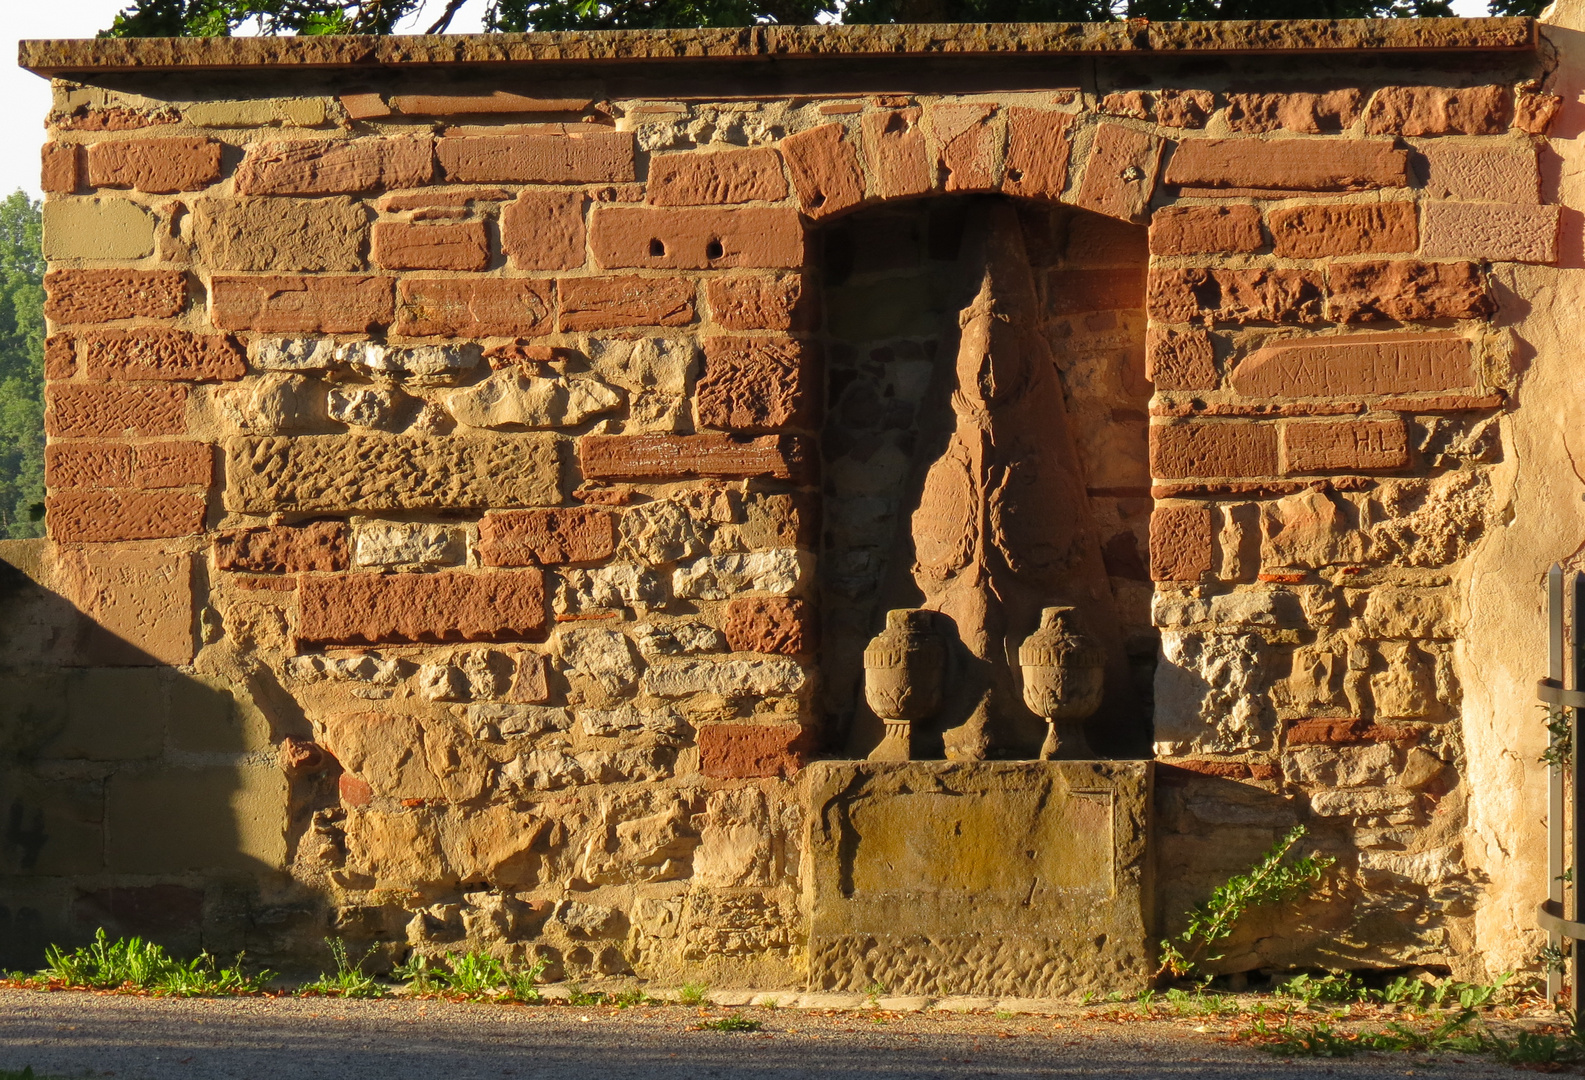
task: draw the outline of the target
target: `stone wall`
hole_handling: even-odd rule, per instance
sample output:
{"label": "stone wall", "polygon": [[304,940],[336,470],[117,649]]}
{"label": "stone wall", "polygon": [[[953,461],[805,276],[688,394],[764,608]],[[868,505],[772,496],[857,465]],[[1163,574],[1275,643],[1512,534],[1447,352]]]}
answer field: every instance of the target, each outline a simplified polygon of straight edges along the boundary
{"label": "stone wall", "polygon": [[[1325,897],[1252,931],[1228,970],[1300,964],[1479,968],[1485,947],[1472,922],[1485,882],[1468,861],[1464,684],[1479,659],[1460,652],[1473,551],[1505,521],[1493,487],[1528,353],[1513,335],[1508,267],[1557,263],[1560,211],[1537,166],[1557,101],[1532,50],[1440,52],[1434,46],[1388,66],[1369,54],[1223,55],[1220,60],[1056,57],[1042,65],[896,67],[862,56],[798,71],[792,93],[745,66],[726,81],[692,67],[357,68],[58,76],[44,160],[48,339],[48,549],[18,556],[64,623],[86,611],[118,657],[66,675],[65,705],[6,696],[7,732],[42,714],[67,733],[12,741],[10,818],[48,841],[4,848],[7,917],[68,937],[105,920],[100,894],[190,897],[212,948],[240,941],[270,959],[308,956],[326,932],[379,946],[381,959],[469,947],[550,960],[551,972],[782,987],[805,981],[810,917],[802,765],[835,755],[874,613],[864,607],[893,469],[907,466],[907,385],[936,362],[930,308],[894,311],[907,234],[969,196],[1019,199],[1136,674],[1155,694],[1157,900],[1165,924],[1298,821],[1341,863]],[[127,845],[116,815],[132,812],[176,859]],[[238,842],[213,851],[172,838],[229,820]],[[86,661],[38,655],[13,662],[30,688],[55,684],[35,673]],[[100,694],[140,720],[111,732]]]}

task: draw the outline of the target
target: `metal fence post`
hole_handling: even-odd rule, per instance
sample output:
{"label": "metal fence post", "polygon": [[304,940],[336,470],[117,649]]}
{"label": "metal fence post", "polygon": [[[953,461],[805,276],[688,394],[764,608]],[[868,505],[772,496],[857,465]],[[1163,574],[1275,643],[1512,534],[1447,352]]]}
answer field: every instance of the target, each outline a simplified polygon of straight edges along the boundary
{"label": "metal fence post", "polygon": [[[1564,840],[1564,779],[1562,767],[1554,760],[1549,766],[1548,855],[1548,897],[1559,916],[1563,912],[1565,863]],[[1548,574],[1547,597],[1549,632],[1548,679],[1554,686],[1562,687],[1564,674],[1564,577],[1562,567],[1554,563]],[[1547,981],[1548,1001],[1556,1004],[1563,990],[1563,971],[1560,964],[1551,962],[1548,966]],[[1559,928],[1549,928],[1548,939],[1555,958],[1563,947],[1565,939]]]}

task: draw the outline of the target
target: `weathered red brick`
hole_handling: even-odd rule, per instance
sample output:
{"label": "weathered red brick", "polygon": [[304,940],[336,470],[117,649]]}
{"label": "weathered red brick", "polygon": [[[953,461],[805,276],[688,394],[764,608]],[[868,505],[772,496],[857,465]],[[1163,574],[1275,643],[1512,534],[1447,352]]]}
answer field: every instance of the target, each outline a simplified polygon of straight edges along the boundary
{"label": "weathered red brick", "polygon": [[1334,255],[1377,254],[1415,251],[1419,241],[1415,204],[1405,201],[1397,202],[1350,204],[1322,204],[1285,207],[1271,211],[1267,219],[1273,238],[1275,255],[1287,258],[1317,258]]}
{"label": "weathered red brick", "polygon": [[150,193],[172,193],[199,190],[219,180],[221,173],[221,144],[202,137],[169,137],[98,142],[87,147],[88,183],[95,187],[128,188]]}
{"label": "weathered red brick", "polygon": [[1333,745],[1378,742],[1416,742],[1419,736],[1414,728],[1403,725],[1380,724],[1365,718],[1299,718],[1288,723],[1286,739],[1287,745]]}
{"label": "weathered red brick", "polygon": [[1299,133],[1316,134],[1339,131],[1352,126],[1360,114],[1364,96],[1359,89],[1351,87],[1327,92],[1255,93],[1234,93],[1228,95],[1228,107],[1225,117],[1231,130],[1241,133],[1263,133],[1283,129]]}
{"label": "weathered red brick", "polygon": [[1212,510],[1206,506],[1161,505],[1153,510],[1150,522],[1150,577],[1156,581],[1196,581],[1213,567]]}
{"label": "weathered red brick", "polygon": [[49,336],[45,343],[45,378],[51,380],[60,380],[72,378],[76,371],[77,361],[77,340],[75,336],[65,333],[57,333]]}
{"label": "weathered red brick", "polygon": [[1178,479],[1196,477],[1256,477],[1278,475],[1277,430],[1276,425],[1248,422],[1191,422],[1150,426],[1150,464],[1152,476],[1161,479]]}
{"label": "weathered red brick", "polygon": [[578,454],[584,478],[599,479],[683,478],[694,477],[745,478],[758,476],[802,480],[812,472],[815,461],[812,447],[797,435],[767,435],[750,439],[722,433],[691,435],[586,435],[578,441]]}
{"label": "weathered red brick", "polygon": [[496,89],[488,94],[412,94],[396,95],[391,98],[391,104],[404,115],[457,116],[511,113],[551,113],[582,112],[593,103],[587,98],[568,97],[552,98],[524,95]]}
{"label": "weathered red brick", "polygon": [[361,138],[265,143],[250,147],[237,170],[234,182],[236,194],[310,195],[366,192],[386,188],[413,187],[428,183],[433,177],[433,140],[429,138]]}
{"label": "weathered red brick", "polygon": [[393,315],[392,279],[387,277],[330,274],[309,276],[293,275],[215,275],[211,281],[211,319],[220,329],[274,332],[363,333],[389,324]]}
{"label": "weathered red brick", "polygon": [[527,270],[556,270],[581,268],[586,262],[586,233],[584,221],[585,194],[575,191],[538,191],[526,189],[501,212],[501,234],[503,251],[516,269]]}
{"label": "weathered red brick", "polygon": [[864,181],[856,150],[844,137],[845,129],[841,123],[830,123],[786,137],[779,145],[793,179],[793,184],[804,212],[816,220],[850,208],[864,200]]}
{"label": "weathered red brick", "polygon": [[1373,97],[1365,111],[1365,130],[1370,134],[1416,136],[1456,134],[1481,135],[1500,134],[1507,130],[1513,111],[1512,91],[1501,84],[1465,88],[1396,86],[1382,87]]}
{"label": "weathered red brick", "polygon": [[489,264],[489,243],[484,222],[474,221],[440,224],[424,224],[400,222],[379,222],[372,226],[371,259],[376,266],[386,269],[419,269],[473,271],[486,269]]}
{"label": "weathered red brick", "polygon": [[1540,90],[1539,81],[1531,79],[1516,86],[1513,124],[1515,128],[1537,136],[1545,135],[1562,104],[1561,96]]}
{"label": "weathered red brick", "polygon": [[392,115],[393,111],[380,94],[373,92],[338,94],[338,99],[350,118],[356,120],[375,119]]}
{"label": "weathered red brick", "polygon": [[1422,254],[1428,257],[1460,257],[1474,259],[1550,264],[1557,262],[1561,207],[1554,205],[1521,205],[1502,203],[1429,202],[1425,205]]}
{"label": "weathered red brick", "polygon": [[1248,138],[1240,139],[1187,139],[1178,144],[1168,164],[1164,183],[1185,188],[1227,188],[1286,191],[1346,191],[1408,186],[1407,160],[1409,151],[1396,149],[1390,141],[1334,139],[1320,140],[1267,140]]}
{"label": "weathered red brick", "polygon": [[928,192],[932,185],[930,165],[923,131],[920,125],[921,109],[915,107],[883,112],[869,112],[862,117],[866,147],[865,156],[870,166],[873,183],[871,194],[882,199],[907,197]]}
{"label": "weathered red brick", "polygon": [[51,320],[61,323],[87,323],[139,317],[166,318],[179,314],[187,302],[186,278],[180,271],[117,269],[56,269],[45,273],[44,284],[47,295],[44,312]]}
{"label": "weathered red brick", "polygon": [[242,377],[246,372],[245,356],[235,341],[227,335],[203,335],[159,327],[142,327],[128,330],[103,330],[80,335],[85,344],[85,370],[88,378],[99,380],[161,380],[224,381]]}
{"label": "weathered red brick", "polygon": [[52,384],[46,388],[45,432],[53,438],[109,438],[176,435],[185,434],[187,389],[184,385],[158,384],[126,385],[104,384]]}
{"label": "weathered red brick", "polygon": [[213,451],[208,443],[188,441],[141,443],[135,447],[132,486],[144,489],[157,489],[211,485],[213,478]]}
{"label": "weathered red brick", "polygon": [[1233,371],[1229,384],[1240,394],[1259,397],[1316,397],[1434,392],[1472,386],[1476,383],[1469,340],[1459,334],[1356,334],[1282,340],[1266,346],[1245,358]]}
{"label": "weathered red brick", "polygon": [[1152,119],[1151,100],[1144,90],[1130,90],[1108,93],[1102,99],[1099,111],[1105,115],[1144,120]]}
{"label": "weathered red brick", "polygon": [[49,494],[46,499],[46,520],[50,537],[61,543],[95,543],[180,537],[203,532],[207,498],[203,493],[124,491],[70,491]]}
{"label": "weathered red brick", "polygon": [[1218,384],[1218,375],[1214,360],[1214,350],[1210,336],[1202,331],[1180,331],[1153,327],[1147,332],[1146,377],[1158,391],[1190,391],[1215,389]]}
{"label": "weathered red brick", "polygon": [[710,337],[704,340],[705,365],[696,390],[698,420],[702,426],[744,431],[774,430],[790,426],[807,426],[812,395],[809,389],[818,355],[814,344],[785,338]]}
{"label": "weathered red brick", "polygon": [[1254,206],[1240,205],[1163,207],[1152,216],[1149,232],[1150,252],[1155,255],[1174,255],[1208,253],[1252,253],[1264,246],[1259,212]]}
{"label": "weathered red brick", "polygon": [[805,729],[798,725],[711,723],[699,726],[697,738],[700,754],[700,769],[705,776],[720,779],[736,779],[756,777],[793,777],[803,766],[810,740]]}
{"label": "weathered red brick", "polygon": [[778,276],[740,275],[710,278],[706,286],[712,319],[722,327],[737,330],[790,330],[810,328],[814,319],[812,295],[805,289],[802,277],[796,273]]}
{"label": "weathered red brick", "polygon": [[732,600],[729,604],[723,627],[729,646],[734,652],[752,652],[798,656],[812,654],[816,645],[814,623],[808,605],[800,600],[781,597],[752,597]]}
{"label": "weathered red brick", "polygon": [[559,282],[560,328],[565,332],[640,326],[682,326],[693,322],[695,285],[691,280],[669,277],[614,276],[564,279]]}
{"label": "weathered red brick", "polygon": [[1155,188],[1162,150],[1161,140],[1144,132],[1120,125],[1103,123],[1097,126],[1088,162],[1075,202],[1079,206],[1122,220],[1140,222],[1148,220],[1147,210]]}
{"label": "weathered red brick", "polygon": [[1439,141],[1425,145],[1421,150],[1426,162],[1428,174],[1424,192],[1428,198],[1534,204],[1540,203],[1540,177],[1536,147],[1485,146],[1456,141]]}
{"label": "weathered red brick", "polygon": [[49,142],[41,147],[41,190],[49,194],[68,194],[76,192],[81,185],[80,151],[77,145]]}
{"label": "weathered red brick", "polygon": [[1413,260],[1334,263],[1329,273],[1328,317],[1338,322],[1411,321],[1484,318],[1496,309],[1479,266],[1466,262],[1427,263]]}
{"label": "weathered red brick", "polygon": [[565,132],[512,136],[454,137],[440,139],[435,152],[448,182],[481,183],[606,183],[636,180],[635,138],[632,132],[618,132],[587,125],[569,125]]}
{"label": "weathered red brick", "polygon": [[787,195],[787,186],[780,155],[773,148],[759,147],[713,151],[693,150],[653,156],[650,162],[647,190],[649,203],[664,206],[692,206],[780,200]]}
{"label": "weathered red brick", "polygon": [[804,260],[803,229],[796,210],[775,208],[655,208],[596,206],[592,212],[591,249],[597,265],[607,268],[704,269],[798,267]]}
{"label": "weathered red brick", "polygon": [[551,282],[542,280],[493,278],[432,279],[403,277],[400,281],[395,330],[401,335],[473,338],[491,336],[534,336],[551,331],[554,307]]}
{"label": "weathered red brick", "polygon": [[585,507],[501,511],[488,514],[480,521],[478,553],[482,565],[506,567],[592,562],[608,559],[615,553],[615,515],[608,511]]}
{"label": "weathered red brick", "polygon": [[1282,443],[1286,473],[1299,473],[1345,471],[1372,471],[1398,469],[1410,463],[1405,426],[1401,416],[1390,419],[1325,422],[1291,422],[1284,425]]}
{"label": "weathered red brick", "polygon": [[547,622],[543,574],[536,569],[482,571],[460,570],[418,574],[341,573],[302,575],[298,589],[300,615],[296,634],[302,642],[329,644],[366,644],[537,639],[543,637]]}
{"label": "weathered red brick", "polygon": [[216,535],[214,549],[217,569],[230,571],[274,573],[327,572],[345,570],[350,566],[349,527],[340,521],[318,521],[299,525],[264,526],[232,530]]}
{"label": "weathered red brick", "polygon": [[1250,322],[1313,322],[1322,319],[1323,286],[1319,272],[1264,268],[1236,270],[1197,268],[1152,270],[1149,275],[1148,308],[1151,318],[1165,322],[1190,322],[1209,317],[1217,321]]}
{"label": "weathered red brick", "polygon": [[1046,277],[1049,314],[1060,316],[1097,311],[1136,310],[1144,307],[1146,299],[1146,273],[1143,266],[1115,269],[1062,270],[1049,272]]}
{"label": "weathered red brick", "polygon": [[1021,107],[1008,109],[1007,153],[1002,190],[1011,195],[1055,201],[1066,186],[1071,148],[1071,129],[1076,119],[1075,114]]}
{"label": "weathered red brick", "polygon": [[1156,122],[1164,126],[1182,129],[1204,127],[1215,107],[1215,95],[1211,90],[1197,89],[1163,89],[1153,94]]}
{"label": "weathered red brick", "polygon": [[133,448],[129,443],[75,442],[71,443],[51,443],[45,447],[45,486],[52,491],[119,488],[132,486],[133,462]]}
{"label": "weathered red brick", "polygon": [[1172,760],[1170,764],[1163,762],[1157,764],[1156,781],[1157,785],[1183,786],[1191,782],[1191,778],[1182,774],[1241,780],[1280,781],[1284,778],[1280,766],[1270,763],[1212,759],[1187,759],[1179,758]]}
{"label": "weathered red brick", "polygon": [[945,191],[979,191],[994,190],[997,178],[994,173],[997,134],[992,122],[996,108],[994,104],[965,103],[934,105],[928,109],[926,119],[935,136],[937,147],[937,169]]}

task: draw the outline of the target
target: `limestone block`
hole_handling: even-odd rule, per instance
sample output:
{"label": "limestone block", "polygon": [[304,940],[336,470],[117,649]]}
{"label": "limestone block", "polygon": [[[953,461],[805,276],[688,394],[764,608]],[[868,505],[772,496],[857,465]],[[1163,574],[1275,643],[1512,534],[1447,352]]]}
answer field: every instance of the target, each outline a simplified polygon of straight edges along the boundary
{"label": "limestone block", "polygon": [[646,672],[643,681],[644,692],[660,697],[680,697],[701,693],[736,698],[798,693],[807,684],[807,676],[803,668],[793,660],[779,657],[753,660],[687,660],[655,665]]}
{"label": "limestone block", "polygon": [[465,716],[467,725],[476,738],[489,741],[504,737],[530,736],[570,730],[573,722],[572,714],[568,709],[556,707],[503,703],[476,703],[467,706]]}
{"label": "limestone block", "polygon": [[693,340],[646,337],[633,340],[591,338],[582,346],[595,371],[605,380],[635,392],[649,390],[675,395],[684,394],[690,376],[696,373],[698,350]]}
{"label": "limestone block", "polygon": [[574,569],[561,569],[553,604],[556,614],[581,614],[630,608],[642,612],[664,604],[668,597],[664,580],[640,566],[628,563],[618,563],[592,570]]}
{"label": "limestone block", "polygon": [[1430,715],[1438,710],[1436,679],[1436,659],[1413,642],[1382,642],[1379,651],[1387,670],[1371,675],[1370,689],[1377,716],[1383,718],[1416,718]]}
{"label": "limestone block", "polygon": [[576,757],[558,749],[532,751],[508,762],[500,768],[500,780],[511,789],[524,793],[554,790],[584,783],[587,778],[583,763]]}
{"label": "limestone block", "polygon": [[699,556],[708,550],[697,524],[689,513],[675,501],[661,499],[642,504],[629,510],[622,515],[620,523],[620,551],[625,556],[653,567]]}
{"label": "limestone block", "polygon": [[364,653],[349,656],[326,656],[318,654],[308,654],[289,658],[286,663],[286,671],[290,677],[307,682],[322,680],[367,684],[380,687],[395,687],[409,670],[400,658],[384,657],[376,653]]}
{"label": "limestone block", "polygon": [[1370,590],[1364,605],[1362,624],[1366,633],[1374,638],[1402,639],[1450,638],[1455,636],[1458,621],[1455,612],[1455,600],[1451,593],[1438,590],[1386,587]]}
{"label": "limestone block", "polygon": [[194,657],[192,566],[190,555],[151,550],[143,546],[121,545],[107,551],[84,548],[57,551],[53,587],[92,622],[77,631],[82,634],[67,661],[71,666],[106,666],[185,665]]}
{"label": "limestone block", "polygon": [[187,122],[195,126],[215,128],[236,128],[270,126],[295,127],[316,127],[327,123],[327,99],[314,97],[241,100],[190,101],[181,109]]}
{"label": "limestone block", "polygon": [[219,390],[215,399],[228,424],[236,430],[250,434],[273,435],[312,430],[329,419],[327,389],[324,383],[301,375],[278,372],[271,372]]}
{"label": "limestone block", "polygon": [[45,258],[51,261],[75,259],[140,259],[152,254],[155,248],[156,219],[144,208],[128,200],[111,198],[50,199],[43,208],[43,250]]}
{"label": "limestone block", "polygon": [[1360,853],[1359,866],[1368,879],[1383,876],[1403,878],[1423,886],[1438,885],[1465,874],[1460,845],[1449,845],[1417,852],[1365,851]]}
{"label": "limestone block", "polygon": [[1205,634],[1171,631],[1162,633],[1162,651],[1155,678],[1155,728],[1156,752],[1164,757],[1195,753],[1223,753],[1256,748],[1269,736],[1270,723],[1263,694],[1266,679],[1265,642],[1256,634]]}
{"label": "limestone block", "polygon": [[633,626],[631,632],[634,640],[643,655],[647,657],[719,652],[726,648],[726,641],[721,631],[701,622],[679,620],[665,623],[643,623]]}
{"label": "limestone block", "polygon": [[1310,797],[1312,812],[1321,817],[1337,817],[1386,816],[1404,813],[1413,809],[1416,803],[1415,793],[1399,788],[1349,788],[1313,792]]}
{"label": "limestone block", "polygon": [[482,348],[474,343],[438,346],[393,346],[364,341],[338,346],[337,359],[372,377],[396,380],[416,380],[422,384],[448,385],[463,377],[478,366],[482,358]]}
{"label": "limestone block", "polygon": [[450,664],[423,664],[416,676],[416,690],[422,696],[433,701],[466,701],[472,696],[466,676],[461,669]]}
{"label": "limestone block", "polygon": [[353,527],[353,563],[362,566],[397,567],[410,568],[459,565],[466,560],[466,536],[463,529],[436,524],[397,522],[360,522]]}
{"label": "limestone block", "polygon": [[250,365],[256,369],[269,372],[317,372],[331,370],[338,366],[336,343],[332,339],[318,338],[256,338],[248,344],[248,357]]}
{"label": "limestone block", "polygon": [[345,387],[330,390],[327,399],[327,412],[330,420],[351,426],[375,429],[391,427],[397,405],[396,398],[390,390],[366,387]]}
{"label": "limestone block", "polygon": [[677,735],[686,730],[686,723],[681,716],[670,710],[642,710],[630,704],[610,709],[579,709],[576,714],[586,735],[604,737],[617,737],[627,734],[656,733],[666,735]]}
{"label": "limestone block", "polygon": [[1387,786],[1397,778],[1399,750],[1393,743],[1369,743],[1352,746],[1296,746],[1282,756],[1282,770],[1285,778],[1294,783],[1323,785],[1329,788],[1348,787]]}
{"label": "limestone block", "polygon": [[622,403],[622,395],[594,379],[557,377],[551,378],[532,377],[517,369],[494,373],[481,383],[448,395],[447,406],[458,423],[477,428],[547,428],[576,426],[591,417],[616,410]]}
{"label": "limestone block", "polygon": [[374,796],[401,799],[440,799],[457,802],[479,798],[493,774],[493,763],[463,733],[449,723],[424,722],[416,718],[386,713],[335,713],[324,718],[321,741],[347,771],[371,786]]}
{"label": "limestone block", "polygon": [[798,587],[801,569],[799,552],[792,547],[747,553],[710,556],[685,566],[679,566],[673,573],[673,589],[677,596],[710,600],[728,599],[745,592],[788,594]]}
{"label": "limestone block", "polygon": [[619,631],[590,628],[563,628],[556,635],[553,647],[562,669],[568,676],[592,679],[608,694],[615,696],[632,687],[639,674],[639,666],[627,637]]}
{"label": "limestone block", "polygon": [[773,885],[774,854],[772,844],[774,829],[763,793],[754,787],[711,792],[706,805],[706,820],[700,834],[700,844],[693,857],[694,884],[708,888],[767,887]]}
{"label": "limestone block", "polygon": [[105,870],[118,874],[174,874],[197,870],[231,869],[256,873],[282,869],[287,855],[288,785],[284,772],[273,766],[166,766],[117,773],[108,781],[105,807],[106,831]]}
{"label": "limestone block", "polygon": [[360,270],[364,268],[363,246],[366,238],[368,210],[348,198],[313,199],[252,198],[248,199],[204,199],[194,205],[194,234],[199,253],[206,264],[214,269],[250,271],[315,270]]}
{"label": "limestone block", "polygon": [[1214,596],[1210,599],[1209,622],[1220,628],[1237,628],[1266,627],[1277,629],[1303,627],[1307,621],[1299,596],[1292,592],[1280,589],[1260,589],[1249,591],[1240,591]]}
{"label": "limestone block", "polygon": [[1365,539],[1360,530],[1358,508],[1340,493],[1308,489],[1270,503],[1261,504],[1261,566],[1315,568],[1339,564],[1358,564],[1365,559]]}

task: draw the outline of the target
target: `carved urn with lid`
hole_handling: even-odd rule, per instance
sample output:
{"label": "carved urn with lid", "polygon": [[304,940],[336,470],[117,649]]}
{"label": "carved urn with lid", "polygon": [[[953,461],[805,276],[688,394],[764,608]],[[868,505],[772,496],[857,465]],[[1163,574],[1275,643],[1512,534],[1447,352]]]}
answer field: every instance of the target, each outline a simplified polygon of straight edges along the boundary
{"label": "carved urn with lid", "polygon": [[887,627],[870,642],[863,653],[866,703],[885,724],[885,737],[869,756],[869,760],[910,760],[912,722],[930,717],[940,706],[946,654],[945,642],[934,627],[933,613],[923,609],[897,609],[887,612]]}
{"label": "carved urn with lid", "polygon": [[1084,756],[1090,753],[1083,724],[1101,705],[1104,688],[1106,656],[1101,648],[1091,639],[1078,631],[1076,624],[1077,610],[1071,607],[1050,607],[1043,609],[1039,628],[1026,638],[1018,652],[1023,676],[1023,697],[1028,708],[1048,721],[1048,732],[1040,753],[1041,760],[1052,760],[1060,751],[1065,757]]}

